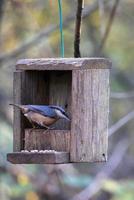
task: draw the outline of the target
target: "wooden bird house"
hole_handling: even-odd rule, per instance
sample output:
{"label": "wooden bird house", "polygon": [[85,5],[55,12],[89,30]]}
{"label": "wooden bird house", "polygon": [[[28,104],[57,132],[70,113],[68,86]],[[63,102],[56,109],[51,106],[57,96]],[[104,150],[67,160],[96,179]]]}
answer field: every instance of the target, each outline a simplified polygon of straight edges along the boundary
{"label": "wooden bird house", "polygon": [[107,157],[108,137],[108,127],[109,105],[109,71],[111,64],[108,59],[100,58],[54,58],[50,59],[27,59],[19,60],[16,66],[16,70],[14,73],[14,103],[25,105],[29,104],[44,105],[58,105],[64,107],[71,118],[71,122],[60,120],[55,124],[53,130],[35,129],[31,129],[30,125],[18,108],[14,108],[14,128],[13,132],[14,152],[7,155],[8,162],[9,161],[16,164],[20,163],[33,163],[38,164],[53,163],[94,162],[106,161]]}

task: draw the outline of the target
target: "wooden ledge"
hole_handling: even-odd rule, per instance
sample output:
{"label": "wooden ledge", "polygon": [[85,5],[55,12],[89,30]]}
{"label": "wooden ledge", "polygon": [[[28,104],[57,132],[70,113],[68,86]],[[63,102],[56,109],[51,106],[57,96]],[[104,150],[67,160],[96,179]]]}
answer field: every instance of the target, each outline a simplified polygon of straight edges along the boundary
{"label": "wooden ledge", "polygon": [[111,61],[110,63],[109,59],[103,58],[40,58],[38,59],[22,59],[17,62],[16,69],[19,70],[67,70],[84,69],[110,69],[111,67]]}
{"label": "wooden ledge", "polygon": [[61,164],[68,163],[69,161],[69,153],[67,152],[47,152],[43,153],[37,152],[38,153],[28,152],[17,152],[13,153],[8,153],[7,156],[7,160],[12,163],[15,164]]}

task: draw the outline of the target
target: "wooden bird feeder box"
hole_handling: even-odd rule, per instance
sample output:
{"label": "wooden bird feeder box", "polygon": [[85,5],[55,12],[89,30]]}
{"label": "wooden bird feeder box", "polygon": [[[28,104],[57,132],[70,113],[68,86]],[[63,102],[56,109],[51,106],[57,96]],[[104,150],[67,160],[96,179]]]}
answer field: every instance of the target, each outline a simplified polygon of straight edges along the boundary
{"label": "wooden bird feeder box", "polygon": [[[109,71],[111,64],[108,59],[100,58],[54,58],[50,59],[27,59],[19,60],[16,66],[16,70],[14,73],[14,103],[24,105],[28,104],[49,105],[60,105],[65,109],[71,118],[71,122],[64,120],[59,120],[54,126],[54,130],[35,129],[31,129],[30,125],[18,108],[14,108],[14,130],[13,132],[14,152],[7,155],[8,162],[9,161],[16,164],[28,164],[32,163],[37,164],[46,164],[84,162],[97,162],[106,161],[107,157],[108,137],[108,127],[109,105]],[[27,150],[27,152],[21,150]]]}

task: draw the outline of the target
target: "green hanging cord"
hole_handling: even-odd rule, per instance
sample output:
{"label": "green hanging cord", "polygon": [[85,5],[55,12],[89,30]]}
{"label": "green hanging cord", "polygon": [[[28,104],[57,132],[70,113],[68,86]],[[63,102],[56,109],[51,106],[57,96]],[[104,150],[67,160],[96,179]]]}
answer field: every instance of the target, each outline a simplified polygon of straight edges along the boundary
{"label": "green hanging cord", "polygon": [[60,51],[61,57],[64,57],[64,37],[63,32],[62,19],[62,11],[61,0],[58,0],[59,8],[59,13],[60,27]]}

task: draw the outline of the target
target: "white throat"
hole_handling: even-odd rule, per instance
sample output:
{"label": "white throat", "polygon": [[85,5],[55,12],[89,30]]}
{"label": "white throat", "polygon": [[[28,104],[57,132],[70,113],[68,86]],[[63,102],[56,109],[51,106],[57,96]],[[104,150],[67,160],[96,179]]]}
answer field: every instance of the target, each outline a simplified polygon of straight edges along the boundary
{"label": "white throat", "polygon": [[64,118],[64,116],[61,112],[60,110],[56,110],[55,108],[55,111],[57,115],[58,118]]}

